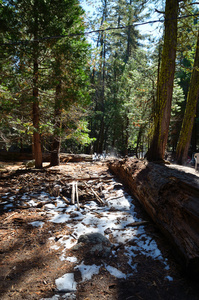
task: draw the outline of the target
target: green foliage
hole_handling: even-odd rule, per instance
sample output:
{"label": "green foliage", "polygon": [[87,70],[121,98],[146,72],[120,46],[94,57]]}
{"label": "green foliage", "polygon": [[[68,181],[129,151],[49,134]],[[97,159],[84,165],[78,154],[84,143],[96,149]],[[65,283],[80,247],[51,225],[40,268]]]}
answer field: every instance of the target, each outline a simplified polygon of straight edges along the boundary
{"label": "green foliage", "polygon": [[[7,0],[1,8],[0,15],[0,20],[5,21],[6,26],[0,34],[0,38],[5,43],[0,47],[1,55],[0,70],[2,77],[0,84],[0,103],[2,116],[4,119],[8,115],[12,117],[8,123],[10,128],[15,128],[15,135],[25,140],[27,135],[33,135],[33,130],[32,117],[32,103],[35,101],[33,95],[33,85],[35,88],[35,78],[33,72],[35,60],[37,54],[38,72],[37,88],[39,92],[38,99],[40,108],[39,125],[38,129],[43,139],[48,139],[59,131],[54,127],[55,111],[58,105],[61,113],[68,110],[73,105],[87,106],[89,104],[88,81],[88,69],[87,58],[89,54],[88,49],[88,44],[82,34],[85,28],[84,23],[82,18],[83,12],[78,0],[63,0],[59,1],[55,0],[36,0],[32,1],[22,0],[15,1]],[[56,87],[61,83],[62,88],[58,98],[56,94]],[[13,31],[16,35],[13,39]],[[12,22],[9,21],[12,15]],[[32,41],[35,37],[36,41]]]}
{"label": "green foliage", "polygon": [[154,87],[155,75],[153,67],[147,63],[147,58],[144,52],[140,51],[137,51],[135,56],[130,60],[124,71],[121,83],[120,92],[120,96],[124,98],[123,111],[123,115],[127,114],[129,121],[128,129],[129,137],[129,148],[134,148],[138,147],[138,143],[142,140],[148,140],[148,136],[152,121],[152,113],[154,96]]}
{"label": "green foliage", "polygon": [[167,150],[170,151],[174,151],[176,148],[182,122],[182,112],[184,105],[185,100],[185,96],[182,88],[180,85],[180,79],[175,79],[174,82],[173,94],[171,110],[171,118],[170,123],[168,140],[167,145]]}
{"label": "green foliage", "polygon": [[90,143],[95,141],[95,138],[90,138],[89,135],[90,130],[88,128],[88,121],[83,120],[79,120],[76,130],[75,130],[70,134],[67,137],[68,140],[76,141],[79,145],[83,145],[86,146],[90,144]]}
{"label": "green foliage", "polygon": [[[67,146],[76,151],[83,150],[84,145],[94,144],[94,151],[101,152],[105,149],[109,151],[115,149],[125,155],[128,150],[134,150],[137,155],[139,151],[147,150],[149,140],[151,137],[155,106],[159,55],[157,49],[152,54],[153,44],[147,52],[142,50],[140,33],[134,23],[142,21],[150,12],[150,5],[155,1],[115,0],[100,1],[96,5],[100,8],[95,10],[95,15],[90,21],[89,27],[93,29],[105,29],[111,27],[127,27],[120,30],[113,30],[101,32],[93,35],[92,46],[92,54],[89,50],[90,46],[84,36],[85,24],[84,14],[78,0],[32,0],[0,1],[0,115],[1,119],[0,128],[1,139],[8,148],[13,142],[19,145],[27,142],[31,143],[31,137],[34,131],[38,130],[47,149],[50,150],[50,144],[53,138],[61,137],[63,149],[67,151]],[[196,40],[196,20],[191,21],[187,18],[179,21],[177,53],[176,81],[174,88],[168,144],[169,149],[175,149],[185,108],[195,51],[194,47]],[[38,78],[37,83],[40,112],[38,129],[34,129],[32,119],[33,87],[35,87],[35,79],[33,74],[35,55],[37,55],[38,69]],[[184,15],[196,12],[194,5],[188,5],[191,1],[180,1],[180,14]]]}
{"label": "green foliage", "polygon": [[91,67],[92,74],[91,81],[93,92],[92,96],[93,102],[93,113],[90,118],[91,136],[96,137],[96,141],[94,145],[94,151],[98,152],[102,152],[105,147],[108,152],[112,148],[116,148],[120,151],[125,152],[128,147],[128,129],[129,131],[128,108],[123,104],[127,101],[128,96],[122,86],[126,81],[124,73],[129,61],[136,57],[135,51],[138,48],[140,36],[138,30],[133,26],[133,22],[141,20],[141,12],[143,12],[144,6],[142,7],[135,1],[117,0],[119,1],[102,1],[101,9],[98,12],[96,20],[98,28],[111,27],[116,27],[127,26],[122,30],[116,30],[99,33],[97,40],[97,47],[93,53]]}

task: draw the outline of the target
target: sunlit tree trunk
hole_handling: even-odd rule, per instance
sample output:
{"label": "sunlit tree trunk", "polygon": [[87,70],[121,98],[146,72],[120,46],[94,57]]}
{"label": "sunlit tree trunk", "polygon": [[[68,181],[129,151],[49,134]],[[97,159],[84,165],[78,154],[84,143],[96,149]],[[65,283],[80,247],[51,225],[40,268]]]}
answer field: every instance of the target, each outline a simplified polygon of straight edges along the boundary
{"label": "sunlit tree trunk", "polygon": [[192,132],[195,117],[197,104],[199,96],[199,30],[198,32],[198,36],[195,55],[194,66],[192,73],[187,99],[186,109],[185,112],[181,129],[179,140],[177,145],[176,154],[177,161],[180,165],[186,162],[188,154]]}
{"label": "sunlit tree trunk", "polygon": [[178,0],[167,0],[165,10],[165,28],[164,41],[160,71],[157,89],[157,97],[155,110],[154,125],[154,131],[150,147],[147,153],[147,159],[151,161],[163,160],[168,137],[169,126],[171,113],[171,107],[173,88],[175,68],[176,51],[177,41],[177,22],[179,2]]}

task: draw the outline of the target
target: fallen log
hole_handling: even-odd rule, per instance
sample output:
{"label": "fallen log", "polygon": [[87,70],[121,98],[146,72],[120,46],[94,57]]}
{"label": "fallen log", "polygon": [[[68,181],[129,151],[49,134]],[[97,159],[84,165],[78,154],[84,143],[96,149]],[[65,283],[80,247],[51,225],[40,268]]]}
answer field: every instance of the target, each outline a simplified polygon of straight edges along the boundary
{"label": "fallen log", "polygon": [[64,163],[71,162],[81,162],[85,161],[88,162],[92,162],[93,158],[92,160],[92,155],[80,154],[72,154],[64,153],[60,153],[60,162],[66,162]]}
{"label": "fallen log", "polygon": [[199,275],[199,179],[195,174],[188,174],[182,171],[177,170],[165,165],[158,164],[141,161],[129,158],[127,159],[116,160],[108,163],[111,172],[112,172],[128,187],[131,192],[139,201],[143,206],[154,222],[170,241],[173,245],[174,253],[188,273],[191,275]]}

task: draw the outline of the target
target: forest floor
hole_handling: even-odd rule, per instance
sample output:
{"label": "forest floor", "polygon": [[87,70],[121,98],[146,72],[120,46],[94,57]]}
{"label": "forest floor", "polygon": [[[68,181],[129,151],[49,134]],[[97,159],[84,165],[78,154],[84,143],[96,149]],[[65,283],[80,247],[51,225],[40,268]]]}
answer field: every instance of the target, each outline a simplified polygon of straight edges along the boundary
{"label": "forest floor", "polygon": [[[45,166],[42,170],[25,169],[20,162],[15,164],[0,162],[0,300],[12,299],[16,300],[27,299],[50,300],[69,299],[90,300],[94,299],[147,300],[158,299],[173,300],[192,300],[199,299],[199,288],[194,280],[188,279],[172,256],[172,248],[143,210],[138,201],[129,195],[123,187],[109,172],[106,162],[91,162],[69,163],[56,167]],[[101,233],[111,242],[111,252],[106,254],[97,250],[91,253],[90,247],[77,242],[81,235],[89,233]],[[76,191],[75,185],[78,181],[79,206],[77,202],[73,205],[69,203]],[[184,172],[196,174],[194,168],[184,168]],[[174,165],[170,167],[179,168]]]}

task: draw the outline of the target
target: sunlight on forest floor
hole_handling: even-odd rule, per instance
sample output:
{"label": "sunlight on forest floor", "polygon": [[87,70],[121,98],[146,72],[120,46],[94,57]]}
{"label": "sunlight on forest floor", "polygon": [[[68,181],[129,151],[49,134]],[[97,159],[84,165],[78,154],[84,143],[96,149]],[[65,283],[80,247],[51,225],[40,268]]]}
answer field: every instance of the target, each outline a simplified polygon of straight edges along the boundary
{"label": "sunlight on forest floor", "polygon": [[[171,290],[182,291],[181,299],[185,300],[181,280],[178,275],[174,262],[168,254],[168,250],[163,242],[163,238],[159,236],[153,224],[142,211],[137,200],[133,199],[113,177],[108,171],[106,163],[99,162],[91,163],[67,163],[56,167],[47,168],[42,172],[38,170],[31,172],[22,168],[22,164],[2,163],[8,171],[6,180],[2,178],[0,189],[1,195],[0,205],[1,211],[0,220],[2,227],[0,247],[2,259],[2,289],[3,300],[12,298],[17,300],[26,299],[47,299],[51,300],[72,299],[119,299],[126,299],[139,289],[138,293],[142,299],[154,299],[157,291],[164,294]],[[110,243],[110,253],[106,257],[96,244],[96,251],[90,254],[90,247],[84,247],[78,241],[80,236],[92,233],[99,233],[108,239]],[[79,189],[84,186],[86,198],[80,201],[80,206],[68,204],[66,200],[70,201],[70,197],[64,195],[64,188],[71,184],[74,178],[78,183]],[[98,190],[105,205],[100,205],[89,193],[89,185],[96,191]],[[151,298],[148,298],[148,289],[152,290]],[[20,173],[12,173],[17,169],[21,169]],[[83,185],[87,182],[87,187]]]}

